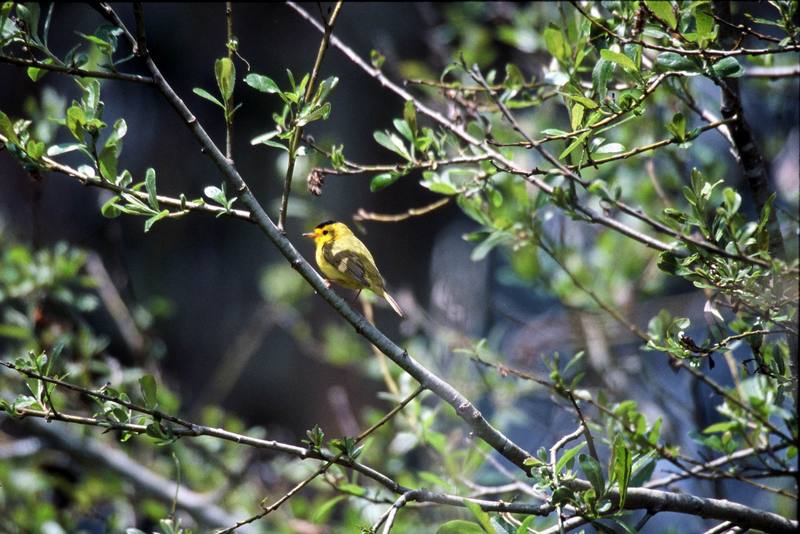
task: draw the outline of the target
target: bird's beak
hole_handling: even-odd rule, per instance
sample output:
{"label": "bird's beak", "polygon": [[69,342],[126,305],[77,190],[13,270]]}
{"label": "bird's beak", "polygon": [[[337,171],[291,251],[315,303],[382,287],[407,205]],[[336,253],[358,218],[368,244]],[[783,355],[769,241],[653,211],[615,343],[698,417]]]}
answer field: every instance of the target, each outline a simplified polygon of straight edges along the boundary
{"label": "bird's beak", "polygon": [[317,234],[315,233],[317,232],[310,232],[306,233],[303,233],[302,236],[308,238],[315,238]]}

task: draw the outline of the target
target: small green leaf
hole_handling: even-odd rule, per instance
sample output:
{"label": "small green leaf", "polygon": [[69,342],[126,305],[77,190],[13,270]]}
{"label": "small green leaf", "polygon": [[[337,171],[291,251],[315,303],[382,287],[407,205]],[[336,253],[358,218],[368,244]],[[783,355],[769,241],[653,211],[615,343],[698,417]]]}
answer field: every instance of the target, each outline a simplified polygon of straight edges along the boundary
{"label": "small green leaf", "polygon": [[379,71],[382,67],[386,59],[385,56],[375,49],[370,50],[370,59],[372,66]]}
{"label": "small green leaf", "polygon": [[373,177],[370,183],[370,188],[371,192],[375,192],[386,187],[393,184],[399,179],[401,175],[396,173],[382,173]]}
{"label": "small green leaf", "polygon": [[517,529],[515,534],[528,534],[530,526],[536,518],[536,516],[530,515],[524,519]]}
{"label": "small green leaf", "polygon": [[677,27],[677,19],[674,11],[671,2],[664,0],[645,0],[645,3],[650,10],[660,19],[668,25],[671,29],[675,30]]}
{"label": "small green leaf", "polygon": [[218,99],[209,93],[205,90],[201,88],[195,87],[192,91],[197,95],[211,102],[224,109],[226,107]]}
{"label": "small green leaf", "polygon": [[598,108],[598,104],[591,99],[586,97],[582,95],[577,95],[569,94],[565,96],[581,104],[588,109],[594,109]]}
{"label": "small green leaf", "polygon": [[79,141],[83,141],[83,127],[86,122],[86,117],[83,109],[76,105],[74,105],[67,109],[66,120],[66,126],[75,138]]}
{"label": "small green leaf", "polygon": [[656,66],[663,71],[673,71],[684,72],[692,74],[698,74],[702,71],[700,67],[692,58],[673,52],[663,52],[656,57]]}
{"label": "small green leaf", "polygon": [[168,216],[170,212],[168,210],[164,210],[147,219],[144,226],[144,232],[147,233],[156,222]]}
{"label": "small green leaf", "polygon": [[112,183],[116,182],[117,170],[117,165],[118,165],[116,153],[116,147],[112,145],[113,146],[107,146],[102,149],[98,156],[100,175],[106,180]]}
{"label": "small green leaf", "polygon": [[13,127],[13,124],[9,117],[4,113],[0,110],[0,131],[4,136],[15,144],[19,144],[19,139]]}
{"label": "small green leaf", "polygon": [[274,93],[280,93],[281,91],[277,84],[270,78],[259,74],[251,73],[246,76],[244,80],[246,84],[255,89],[262,92],[271,94]]}
{"label": "small green leaf", "polygon": [[489,514],[483,510],[478,504],[468,500],[464,499],[463,501],[465,505],[473,515],[478,522],[483,528],[485,531],[490,533],[494,530],[491,525],[490,520]]}
{"label": "small green leaf", "polygon": [[601,468],[598,462],[593,458],[584,454],[580,454],[578,458],[581,468],[598,496],[600,496],[604,494],[605,483]]}
{"label": "small green leaf", "polygon": [[407,100],[404,106],[404,119],[410,130],[412,135],[412,138],[416,138],[417,128],[417,116],[415,107],[413,101]]}
{"label": "small green leaf", "polygon": [[582,443],[574,447],[567,450],[558,461],[555,469],[556,473],[560,473],[561,471],[574,456],[579,453],[582,448],[586,446],[586,442],[582,442]]}
{"label": "small green leaf", "polygon": [[110,219],[118,217],[121,213],[121,212],[116,205],[117,201],[119,201],[119,196],[114,196],[106,201],[101,208],[101,212],[102,216]]}
{"label": "small green leaf", "polygon": [[634,73],[638,73],[639,69],[632,59],[621,53],[615,52],[608,49],[603,49],[601,52],[601,57],[606,60],[617,64],[625,70]]}
{"label": "small green leaf", "polygon": [[543,34],[547,50],[558,60],[562,62],[569,58],[570,52],[564,40],[563,33],[558,29],[553,27],[549,27],[544,30]]}
{"label": "small green leaf", "polygon": [[327,521],[328,517],[333,509],[338,503],[347,497],[344,495],[338,495],[328,500],[318,507],[316,509],[311,519],[312,522],[317,523],[323,523]]}
{"label": "small green leaf", "polygon": [[155,380],[152,375],[146,374],[139,379],[140,390],[144,401],[145,407],[152,410],[157,406],[157,385]]}
{"label": "small green leaf", "polygon": [[593,91],[597,94],[597,98],[601,101],[606,97],[608,89],[608,84],[614,72],[614,63],[602,58],[600,58],[595,65],[592,74]]}
{"label": "small green leaf", "polygon": [[156,174],[154,168],[147,168],[145,175],[145,184],[146,190],[148,194],[148,201],[151,207],[155,210],[159,210],[159,206],[157,197],[156,182]]}
{"label": "small green leaf", "polygon": [[745,72],[744,69],[735,57],[726,57],[717,62],[712,65],[711,69],[714,74],[719,77],[739,77],[743,76]]}
{"label": "small green leaf", "polygon": [[234,90],[235,80],[236,74],[234,65],[231,59],[225,57],[217,59],[215,63],[215,75],[218,86],[224,102],[230,101]]}
{"label": "small green leaf", "polygon": [[617,434],[615,438],[612,451],[611,470],[619,489],[619,505],[620,509],[624,508],[624,504],[626,499],[628,486],[631,478],[632,470],[632,458],[630,450],[626,446],[624,439],[621,434]]}
{"label": "small green leaf", "polygon": [[578,137],[560,154],[559,155],[559,159],[564,159],[573,151],[578,147],[582,145],[586,138],[591,134],[591,130],[585,132]]}

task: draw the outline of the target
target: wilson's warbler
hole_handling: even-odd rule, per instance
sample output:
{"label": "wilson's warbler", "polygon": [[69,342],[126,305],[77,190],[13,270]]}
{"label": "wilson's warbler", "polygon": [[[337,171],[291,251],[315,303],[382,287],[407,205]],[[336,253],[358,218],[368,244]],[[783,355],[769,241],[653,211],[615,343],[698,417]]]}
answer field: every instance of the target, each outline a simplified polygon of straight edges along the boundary
{"label": "wilson's warbler", "polygon": [[378,296],[384,298],[398,315],[404,318],[404,313],[392,296],[385,289],[385,284],[372,256],[368,249],[352,232],[345,224],[333,221],[326,221],[316,226],[313,232],[301,234],[305,237],[314,239],[316,247],[315,259],[324,276],[329,280],[335,282],[344,287],[356,290],[369,289]]}

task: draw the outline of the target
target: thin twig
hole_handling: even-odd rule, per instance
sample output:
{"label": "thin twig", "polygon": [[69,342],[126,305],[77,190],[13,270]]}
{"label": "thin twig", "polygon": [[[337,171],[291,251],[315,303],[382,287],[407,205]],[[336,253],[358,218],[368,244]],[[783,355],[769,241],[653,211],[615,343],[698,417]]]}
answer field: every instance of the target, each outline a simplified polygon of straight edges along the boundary
{"label": "thin twig", "polygon": [[31,67],[63,74],[74,76],[90,78],[107,79],[152,85],[155,83],[153,78],[139,75],[105,71],[90,70],[74,67],[44,63],[34,60],[14,57],[0,54],[0,62],[25,67]]}
{"label": "thin twig", "polygon": [[[345,456],[344,452],[338,454],[335,458],[327,462],[309,476],[297,484],[280,498],[272,504],[264,508],[261,512],[241,521],[230,527],[217,532],[217,534],[229,534],[242,526],[258,520],[266,516],[276,510],[283,504],[319,476],[326,472],[332,465]],[[420,386],[374,424],[360,434],[359,434],[354,443],[358,444],[388,421],[422,392],[424,388]]]}
{"label": "thin twig", "polygon": [[[325,23],[325,28],[312,71],[303,96],[296,108],[302,109],[312,96],[316,80],[319,74],[322,61],[328,46],[332,30],[343,4],[343,0],[338,0],[329,18]],[[296,154],[302,135],[303,127],[296,124],[289,148],[289,156],[277,226],[281,232],[285,232],[285,227],[288,205],[288,200],[290,192],[296,158]]]}
{"label": "thin twig", "polygon": [[414,217],[425,215],[448,204],[453,197],[445,197],[425,206],[418,208],[411,208],[402,213],[396,214],[383,214],[368,212],[360,207],[357,212],[353,217],[354,220],[359,221],[390,222],[399,222]]}
{"label": "thin twig", "polygon": [[[226,107],[225,111],[226,121],[225,119],[226,132],[226,158],[233,163],[232,149],[233,137],[233,103],[231,98],[224,102]],[[231,1],[227,1],[225,6],[226,22],[226,34],[227,38],[226,42],[227,56],[229,61],[233,62],[233,51],[232,42],[234,38],[233,33],[233,9]]]}
{"label": "thin twig", "polygon": [[[558,473],[556,468],[557,464],[557,451],[568,443],[584,434],[584,424],[583,423],[573,432],[564,436],[555,443],[550,449],[550,466],[552,474],[554,487],[558,487]],[[561,534],[564,534],[564,528],[561,505],[560,503],[556,505],[557,519]]]}

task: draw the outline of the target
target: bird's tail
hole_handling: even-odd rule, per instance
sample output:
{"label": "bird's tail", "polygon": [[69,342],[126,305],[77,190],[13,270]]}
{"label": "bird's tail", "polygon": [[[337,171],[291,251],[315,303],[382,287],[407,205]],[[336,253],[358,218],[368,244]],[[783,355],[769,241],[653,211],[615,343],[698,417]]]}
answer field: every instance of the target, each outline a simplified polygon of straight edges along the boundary
{"label": "bird's tail", "polygon": [[395,300],[388,292],[384,291],[383,296],[392,308],[401,318],[405,318],[405,314],[398,304]]}

